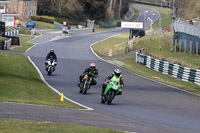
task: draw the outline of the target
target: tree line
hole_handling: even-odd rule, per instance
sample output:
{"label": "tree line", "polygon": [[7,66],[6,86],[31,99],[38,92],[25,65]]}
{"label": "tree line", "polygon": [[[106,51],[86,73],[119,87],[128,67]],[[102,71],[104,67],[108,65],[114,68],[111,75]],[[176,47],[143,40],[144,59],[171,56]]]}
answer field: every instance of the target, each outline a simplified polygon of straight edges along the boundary
{"label": "tree line", "polygon": [[69,19],[75,19],[79,21],[83,21],[87,19],[90,19],[98,21],[99,20],[104,21],[116,18],[123,18],[128,11],[129,9],[129,0],[38,0],[38,15],[46,15],[60,17],[65,17]]}

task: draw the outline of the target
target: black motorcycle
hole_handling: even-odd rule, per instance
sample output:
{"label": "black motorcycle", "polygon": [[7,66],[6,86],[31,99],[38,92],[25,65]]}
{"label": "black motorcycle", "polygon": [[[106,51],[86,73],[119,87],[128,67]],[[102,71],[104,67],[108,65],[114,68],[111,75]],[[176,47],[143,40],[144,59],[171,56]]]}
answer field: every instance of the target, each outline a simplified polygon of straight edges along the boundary
{"label": "black motorcycle", "polygon": [[80,86],[80,93],[86,94],[87,92],[88,89],[89,91],[91,84],[92,80],[93,80],[92,76],[88,75],[90,74],[85,74],[81,82],[79,88]]}

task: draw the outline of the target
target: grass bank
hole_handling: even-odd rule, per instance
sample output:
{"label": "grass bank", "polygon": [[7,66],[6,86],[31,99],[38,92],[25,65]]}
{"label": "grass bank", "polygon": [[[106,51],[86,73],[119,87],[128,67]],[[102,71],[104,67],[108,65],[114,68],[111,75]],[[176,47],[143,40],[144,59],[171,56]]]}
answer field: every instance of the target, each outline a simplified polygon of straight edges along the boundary
{"label": "grass bank", "polygon": [[[37,72],[33,66],[29,61],[27,57],[20,55],[9,53],[0,52],[0,84],[0,101],[17,102],[26,103],[37,104],[55,106],[71,108],[82,108],[68,101],[60,102],[60,96],[56,94],[56,93],[46,86],[40,78]],[[21,44],[21,46],[18,46],[14,47],[14,50],[23,52],[28,48],[34,44],[28,43],[25,42],[27,41],[34,38],[33,36],[21,35],[19,35]]]}
{"label": "grass bank", "polygon": [[15,51],[22,52],[24,52],[30,47],[34,45],[32,43],[28,43],[27,41],[32,40],[35,36],[20,35],[18,36],[20,40],[20,46],[12,46],[12,48],[11,49]]}
{"label": "grass bank", "polygon": [[[120,66],[131,71],[135,73],[152,79],[172,86],[177,87],[181,89],[196,93],[196,94],[200,94],[200,87],[197,85],[187,82],[182,81],[167,75],[165,75],[147,68],[146,67],[135,62],[135,56],[129,57],[119,58],[109,59],[105,57],[108,53],[104,51],[108,51],[121,42],[121,40],[122,34],[115,36],[106,40],[100,42],[92,46],[95,52],[102,57],[107,60],[122,62],[125,65]],[[200,68],[200,61],[199,63],[200,57],[193,55],[190,56],[189,53],[184,54],[184,53],[175,52],[171,53],[169,45],[164,42],[162,37],[161,40],[161,45],[162,49],[163,50],[159,51],[159,38],[158,36],[154,36],[152,40],[146,37],[141,38],[136,40],[134,45],[133,47],[134,49],[145,48],[146,50],[142,52],[145,53],[154,57],[161,59],[167,60],[167,61],[181,64],[185,66],[185,65],[192,68]],[[126,36],[124,33],[124,38],[126,38]],[[118,38],[119,40],[116,39]]]}
{"label": "grass bank", "polygon": [[0,74],[0,101],[16,102],[25,103],[37,104],[55,106],[73,108],[80,108],[80,107],[68,101],[60,102],[60,96],[56,94],[56,93],[46,86],[40,78],[36,70],[35,69],[25,56],[8,53],[0,52],[0,67],[1,65]]}
{"label": "grass bank", "polygon": [[123,54],[125,54],[125,47],[127,46],[128,34],[129,33],[125,33],[118,35],[111,38],[109,38],[96,44],[91,47],[93,47],[95,52],[99,55],[105,57],[109,56],[113,56]]}
{"label": "grass bank", "polygon": [[58,124],[50,122],[42,122],[28,121],[16,119],[0,119],[0,132],[3,133],[14,133],[12,132],[19,133],[35,133],[39,132],[46,133],[56,133],[54,132],[61,133],[99,133],[124,133],[121,131],[117,131],[109,129],[104,129],[93,127],[77,125],[65,124]]}
{"label": "grass bank", "polygon": [[25,26],[25,23],[29,21],[31,22],[35,22],[36,26],[35,24],[35,28],[48,29],[54,29],[55,27],[55,25],[53,24],[48,23],[39,21],[34,21],[30,19],[22,19],[18,18],[16,19],[21,21],[20,24],[21,22],[22,26]]}
{"label": "grass bank", "polygon": [[[159,35],[154,35],[153,39],[151,41],[149,38],[145,37],[135,40],[135,43],[133,47],[134,49],[145,48],[145,49],[142,53],[153,56],[154,57],[158,59],[167,61],[178,64],[184,66],[196,69],[200,69],[200,56],[197,56],[193,53],[194,54],[190,55],[189,50],[187,53],[181,52],[170,52],[170,48],[169,44],[164,42],[163,36],[161,39],[161,51],[159,51]],[[165,37],[165,41],[167,39],[169,40],[170,38]]]}

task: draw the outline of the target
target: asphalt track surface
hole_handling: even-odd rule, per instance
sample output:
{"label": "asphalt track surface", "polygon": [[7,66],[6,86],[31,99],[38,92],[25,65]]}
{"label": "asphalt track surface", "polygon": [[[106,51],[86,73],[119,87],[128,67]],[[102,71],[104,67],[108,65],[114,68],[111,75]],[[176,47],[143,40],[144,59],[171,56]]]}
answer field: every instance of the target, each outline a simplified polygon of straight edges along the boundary
{"label": "asphalt track surface", "polygon": [[[101,60],[94,55],[90,48],[90,45],[96,42],[120,33],[127,32],[126,28],[119,30],[101,33],[89,34],[71,37],[51,42],[38,44],[26,53],[38,67],[48,83],[59,91],[64,93],[64,95],[73,100],[94,109],[94,111],[68,109],[53,107],[7,103],[0,103],[0,118],[17,118],[40,121],[50,121],[60,123],[73,123],[85,125],[109,128],[142,133],[187,133],[199,133],[200,129],[200,97],[156,82],[139,76],[121,68],[122,74],[124,78],[125,86],[123,89],[123,94],[116,97],[111,105],[101,104],[100,101],[100,94],[101,86],[105,79],[114,69],[118,67]],[[78,78],[84,68],[85,69],[91,62],[95,62],[99,71],[99,76],[97,79],[98,84],[96,86],[92,86],[86,95],[80,94],[77,85]],[[48,76],[44,68],[45,57],[51,48],[55,49],[58,59],[58,65],[55,72],[50,76]],[[40,38],[42,43],[42,37]]]}

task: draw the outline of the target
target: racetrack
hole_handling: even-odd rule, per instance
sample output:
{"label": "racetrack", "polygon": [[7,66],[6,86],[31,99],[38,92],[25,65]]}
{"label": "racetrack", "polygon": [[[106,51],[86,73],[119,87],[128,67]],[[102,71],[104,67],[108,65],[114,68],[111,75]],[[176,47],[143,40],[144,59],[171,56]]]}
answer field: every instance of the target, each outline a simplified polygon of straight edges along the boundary
{"label": "racetrack", "polygon": [[[105,79],[114,69],[118,67],[101,60],[94,55],[90,48],[90,45],[96,42],[127,31],[126,29],[119,30],[101,33],[87,34],[86,35],[74,36],[56,41],[38,44],[26,53],[37,66],[48,83],[59,91],[64,93],[64,95],[73,100],[94,109],[94,111],[83,111],[72,110],[68,112],[67,109],[60,108],[44,107],[26,106],[24,112],[28,112],[26,116],[22,115],[27,119],[31,119],[41,121],[49,120],[48,121],[67,123],[73,123],[118,129],[128,131],[147,133],[166,133],[170,132],[181,133],[198,133],[200,130],[200,97],[159,83],[139,76],[120,68],[121,69],[125,84],[122,95],[116,97],[111,105],[101,104],[100,101],[100,94],[101,86]],[[99,76],[97,79],[98,84],[96,86],[92,86],[86,95],[80,94],[77,85],[78,77],[86,67],[88,67],[91,62],[95,62],[99,71]],[[44,66],[45,57],[51,48],[55,49],[58,59],[58,65],[55,72],[50,76],[48,76]],[[1,106],[10,108],[12,107],[1,102]],[[18,105],[14,109],[20,110]],[[146,9],[139,7],[137,9],[146,10]],[[12,118],[8,113],[7,117]],[[23,109],[25,105],[20,105]],[[74,122],[74,119],[80,120]],[[70,117],[65,116],[63,115],[70,115]],[[138,17],[142,20],[143,17]],[[36,116],[41,115],[41,118]],[[18,112],[23,112],[22,110]],[[2,113],[0,113],[3,118]]]}

